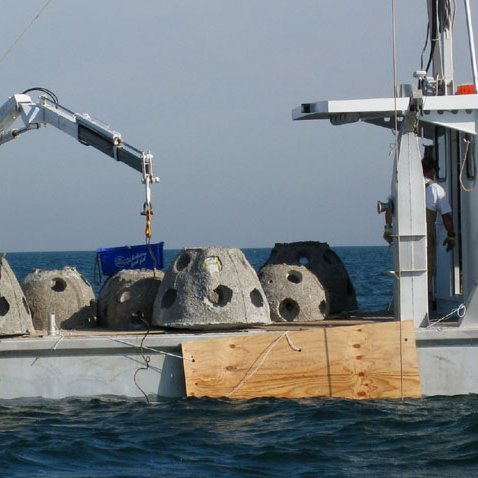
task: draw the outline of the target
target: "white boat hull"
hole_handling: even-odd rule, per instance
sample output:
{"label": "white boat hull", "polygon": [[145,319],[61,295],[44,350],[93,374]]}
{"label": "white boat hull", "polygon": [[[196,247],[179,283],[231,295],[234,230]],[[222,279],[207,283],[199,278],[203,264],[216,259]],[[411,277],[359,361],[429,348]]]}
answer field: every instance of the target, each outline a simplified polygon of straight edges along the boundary
{"label": "white boat hull", "polygon": [[[0,379],[0,399],[6,399],[42,397],[48,399],[58,399],[70,397],[118,396],[136,398],[145,397],[185,397],[186,392],[181,343],[227,337],[247,336],[268,333],[262,330],[235,332],[211,333],[149,334],[145,339],[143,334],[105,333],[95,336],[93,331],[86,333],[70,333],[64,336],[44,336],[5,338],[0,341],[0,365],[2,372]],[[478,367],[473,366],[478,362],[478,329],[462,330],[452,327],[417,329],[416,342],[422,396],[469,394],[478,392]]]}
{"label": "white boat hull", "polygon": [[[59,399],[72,396],[87,397],[107,395],[137,398],[146,396],[181,397],[186,396],[184,375],[180,344],[185,341],[222,337],[228,334],[150,334],[143,340],[145,334],[116,334],[112,332],[108,334],[96,335],[92,332],[83,334],[77,332],[62,336],[45,336],[6,338],[0,340],[0,399],[7,399],[40,397],[48,399]],[[144,349],[140,352],[142,340]]]}
{"label": "white boat hull", "polygon": [[[184,396],[184,376],[181,358],[147,351],[143,355],[138,352],[138,348],[115,341],[119,340],[139,346],[143,337],[138,335],[124,336],[109,335],[100,337],[90,336],[67,337],[59,341],[59,337],[14,338],[2,340],[0,344],[0,360],[2,372],[0,379],[0,399],[10,399],[24,397],[39,397],[51,399],[58,399],[73,396],[84,397],[106,395],[137,397],[148,395],[169,397]],[[168,336],[166,342],[162,337],[152,336],[145,340],[147,347],[157,347],[166,352],[179,356],[180,350],[176,336]]]}
{"label": "white boat hull", "polygon": [[448,395],[457,395],[473,393],[478,393],[478,342],[478,329],[443,328],[416,329],[416,336],[422,392],[425,396]]}

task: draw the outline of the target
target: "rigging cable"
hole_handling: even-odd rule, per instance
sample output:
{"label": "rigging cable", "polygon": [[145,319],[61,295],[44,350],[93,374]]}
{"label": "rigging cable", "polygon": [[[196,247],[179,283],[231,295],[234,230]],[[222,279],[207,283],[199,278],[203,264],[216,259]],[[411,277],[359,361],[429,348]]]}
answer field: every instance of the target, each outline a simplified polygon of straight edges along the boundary
{"label": "rigging cable", "polygon": [[135,371],[133,376],[133,380],[136,386],[144,396],[148,405],[150,402],[149,398],[147,394],[137,382],[137,373],[143,370],[148,370],[150,367],[150,363],[151,359],[150,356],[146,355],[143,348],[144,342],[149,334],[150,330],[149,323],[142,316],[141,318],[142,322],[146,325],[147,329],[146,332],[142,338],[138,352],[142,358],[144,362],[144,366],[139,368]]}
{"label": "rigging cable", "polygon": [[428,27],[430,36],[430,52],[428,62],[425,70],[428,72],[432,62],[436,44],[438,42],[437,33],[437,12],[436,14],[437,4],[438,0],[436,0],[431,2],[432,6],[431,18],[432,22],[431,29],[430,27],[430,23]]}
{"label": "rigging cable", "polygon": [[[435,0],[431,2],[432,9],[431,14],[431,29],[429,22],[428,26],[428,30],[430,37],[431,45],[429,59],[426,68],[426,72],[428,72],[433,60],[437,43],[439,42],[439,34],[443,35],[445,31],[450,30],[451,25],[453,25],[455,20],[455,0]],[[435,68],[434,74],[438,74]],[[443,70],[443,63],[441,66],[441,70]]]}
{"label": "rigging cable", "polygon": [[452,309],[449,313],[437,320],[432,321],[428,320],[428,324],[426,328],[430,328],[435,326],[441,322],[445,320],[455,316],[456,317],[460,320],[464,318],[466,314],[466,309],[467,311],[465,304],[461,303],[457,308]]}
{"label": "rigging cable", "polygon": [[464,183],[463,178],[464,171],[467,164],[468,159],[469,155],[469,148],[471,141],[465,138],[463,140],[465,144],[465,149],[462,164],[460,169],[459,180],[461,188],[466,192],[469,192],[473,191],[474,187],[474,176],[473,179],[473,185],[471,188],[467,188]]}
{"label": "rigging cable", "polygon": [[[392,45],[393,67],[394,110],[394,119],[395,155],[394,167],[396,167],[398,163],[398,122],[397,99],[397,69],[396,40],[396,1],[392,0]],[[402,338],[402,322],[399,316],[400,323],[399,330],[400,369],[400,395],[403,400],[403,361]],[[397,233],[395,240],[399,242],[399,237]]]}
{"label": "rigging cable", "polygon": [[397,100],[397,76],[396,65],[397,63],[396,52],[396,5],[395,0],[392,0],[392,45],[393,67],[393,77],[394,117],[394,124],[395,146],[395,160],[397,159],[398,151],[398,123]]}
{"label": "rigging cable", "polygon": [[420,60],[420,69],[423,70],[424,60],[424,56],[426,49],[428,45],[428,41],[430,34],[430,24],[428,23],[427,27],[427,31],[426,36],[425,43],[422,50]]}
{"label": "rigging cable", "polygon": [[26,34],[32,26],[34,22],[38,19],[48,6],[53,0],[47,0],[46,2],[40,10],[16,39],[9,48],[7,48],[0,58],[0,64],[5,60],[7,56],[11,53],[20,41]]}

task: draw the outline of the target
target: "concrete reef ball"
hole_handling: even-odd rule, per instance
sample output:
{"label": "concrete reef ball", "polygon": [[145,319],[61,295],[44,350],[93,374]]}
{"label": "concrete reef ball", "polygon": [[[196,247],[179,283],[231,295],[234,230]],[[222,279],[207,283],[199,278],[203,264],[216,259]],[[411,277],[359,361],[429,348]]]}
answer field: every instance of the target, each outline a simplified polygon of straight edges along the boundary
{"label": "concrete reef ball", "polygon": [[26,299],[23,293],[20,285],[7,260],[3,254],[0,254],[0,336],[28,334],[34,330],[31,313]]}
{"label": "concrete reef ball", "polygon": [[328,301],[328,305],[330,314],[337,314],[348,311],[352,311],[357,309],[357,304],[355,290],[344,265],[336,253],[332,250],[328,244],[316,241],[303,241],[305,242],[285,243],[276,243],[267,262],[263,265],[276,264],[302,265],[315,274],[318,279],[326,291]]}
{"label": "concrete reef ball", "polygon": [[44,270],[36,269],[26,276],[22,284],[23,289],[32,313],[35,329],[40,330],[48,329],[48,320],[49,314],[55,314],[57,327],[64,329],[79,329],[91,327],[96,325],[96,303],[94,291],[91,286],[81,274],[73,267],[66,267],[60,270]]}
{"label": "concrete reef ball", "polygon": [[306,321],[324,320],[327,313],[327,302],[325,290],[315,275],[303,266],[291,266],[284,264],[268,265],[262,268],[259,274],[259,278],[269,303],[271,314],[271,319],[276,322],[293,321],[299,322]]}
{"label": "concrete reef ball", "polygon": [[162,271],[156,271],[144,270],[123,270],[108,278],[101,288],[98,299],[98,320],[100,325],[112,330],[146,330],[151,323],[153,304],[164,275]]}
{"label": "concrete reef ball", "polygon": [[153,324],[158,326],[188,329],[224,329],[239,328],[254,324],[267,324],[271,323],[268,303],[256,273],[240,250],[233,248],[206,247],[184,249],[172,264],[165,275],[153,307]]}

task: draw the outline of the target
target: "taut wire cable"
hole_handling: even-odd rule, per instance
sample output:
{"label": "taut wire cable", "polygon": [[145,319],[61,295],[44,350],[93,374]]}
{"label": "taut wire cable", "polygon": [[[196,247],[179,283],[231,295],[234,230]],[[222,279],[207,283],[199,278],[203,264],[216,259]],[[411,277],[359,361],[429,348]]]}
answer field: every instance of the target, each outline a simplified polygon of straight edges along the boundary
{"label": "taut wire cable", "polygon": [[34,23],[46,9],[53,0],[47,0],[47,1],[40,10],[25,28],[11,45],[5,51],[0,58],[0,64],[5,60],[7,56],[11,53],[20,41],[26,34],[30,29]]}
{"label": "taut wire cable", "polygon": [[466,192],[472,192],[474,188],[474,183],[471,188],[467,188],[464,184],[463,179],[463,173],[468,160],[468,156],[469,148],[471,141],[465,138],[464,140],[465,146],[464,156],[460,170],[459,179],[461,188]]}
{"label": "taut wire cable", "polygon": [[[396,39],[396,4],[395,0],[392,0],[392,45],[393,67],[394,111],[394,125],[395,147],[395,159],[394,166],[398,164],[398,159],[399,155],[398,148],[398,138],[399,134],[398,129],[397,94],[397,68]],[[400,359],[400,395],[403,400],[403,361],[402,338],[402,324],[401,317],[399,317],[400,321],[399,332],[399,337],[400,345],[399,343]],[[396,230],[396,240],[399,242],[400,238]],[[398,254],[398,246],[396,252]],[[400,282],[400,275],[398,279]],[[400,266],[399,271],[400,273]]]}

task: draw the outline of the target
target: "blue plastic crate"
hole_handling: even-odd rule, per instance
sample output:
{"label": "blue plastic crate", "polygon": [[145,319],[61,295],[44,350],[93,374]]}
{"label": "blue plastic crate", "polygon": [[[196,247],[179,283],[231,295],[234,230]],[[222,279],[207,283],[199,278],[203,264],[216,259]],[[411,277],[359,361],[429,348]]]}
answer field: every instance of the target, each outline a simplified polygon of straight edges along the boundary
{"label": "blue plastic crate", "polygon": [[97,249],[97,254],[101,266],[102,274],[110,276],[121,270],[128,269],[160,269],[164,267],[163,248],[164,242],[147,245],[146,244],[131,246],[127,246],[111,248],[103,248]]}

